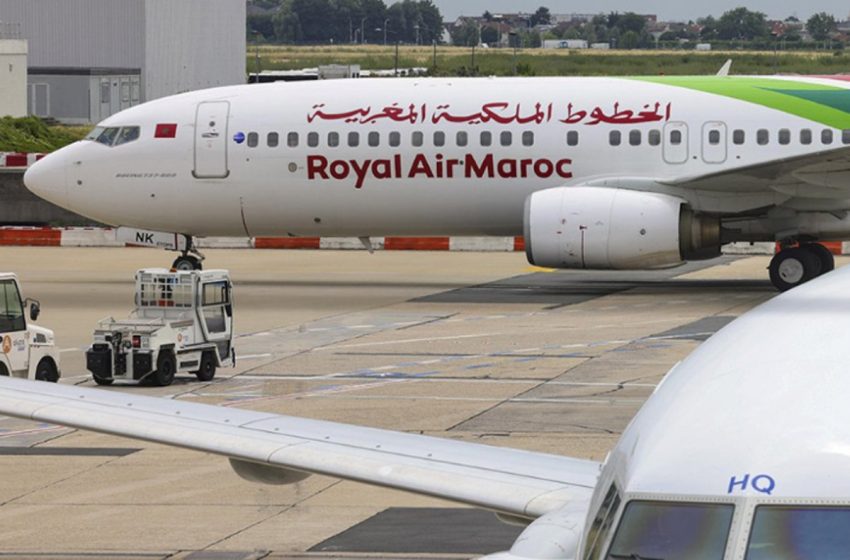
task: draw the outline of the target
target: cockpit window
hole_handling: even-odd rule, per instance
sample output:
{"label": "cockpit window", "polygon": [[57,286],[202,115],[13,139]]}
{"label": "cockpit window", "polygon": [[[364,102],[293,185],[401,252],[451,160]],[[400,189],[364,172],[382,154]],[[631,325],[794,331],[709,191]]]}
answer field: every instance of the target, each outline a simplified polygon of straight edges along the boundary
{"label": "cockpit window", "polygon": [[96,139],[96,141],[105,145],[110,146],[112,145],[120,129],[116,127],[104,128],[102,132]]}
{"label": "cockpit window", "polygon": [[758,506],[756,510],[746,556],[746,560],[790,560],[846,558],[850,545],[850,508],[842,507]]}
{"label": "cockpit window", "polygon": [[116,146],[132,142],[138,139],[140,135],[140,128],[136,126],[129,127],[123,127],[117,137],[114,145]]}
{"label": "cockpit window", "polygon": [[84,139],[86,140],[90,140],[94,141],[98,139],[98,137],[102,134],[105,129],[104,127],[95,127],[92,131],[91,130]]}
{"label": "cockpit window", "polygon": [[632,560],[636,558],[649,559],[697,558],[703,560],[722,559],[726,550],[734,509],[734,505],[667,502],[632,501],[627,504],[606,559],[625,559]]}

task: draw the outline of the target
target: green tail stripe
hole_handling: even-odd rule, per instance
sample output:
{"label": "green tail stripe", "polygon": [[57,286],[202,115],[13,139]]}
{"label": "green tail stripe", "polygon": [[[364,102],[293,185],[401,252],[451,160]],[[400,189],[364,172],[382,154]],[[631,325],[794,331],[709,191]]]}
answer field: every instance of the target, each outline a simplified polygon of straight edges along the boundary
{"label": "green tail stripe", "polygon": [[808,83],[790,80],[781,80],[766,78],[705,76],[707,77],[642,77],[633,79],[660,84],[674,86],[723,96],[771,108],[839,129],[850,129],[850,90],[834,86]]}

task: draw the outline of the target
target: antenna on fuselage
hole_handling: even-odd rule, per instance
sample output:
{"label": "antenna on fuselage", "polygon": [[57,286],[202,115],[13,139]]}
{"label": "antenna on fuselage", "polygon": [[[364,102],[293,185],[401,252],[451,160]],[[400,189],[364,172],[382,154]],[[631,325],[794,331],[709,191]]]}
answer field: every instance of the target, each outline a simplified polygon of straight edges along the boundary
{"label": "antenna on fuselage", "polygon": [[732,64],[732,59],[728,59],[720,69],[716,75],[720,77],[724,77],[729,76]]}

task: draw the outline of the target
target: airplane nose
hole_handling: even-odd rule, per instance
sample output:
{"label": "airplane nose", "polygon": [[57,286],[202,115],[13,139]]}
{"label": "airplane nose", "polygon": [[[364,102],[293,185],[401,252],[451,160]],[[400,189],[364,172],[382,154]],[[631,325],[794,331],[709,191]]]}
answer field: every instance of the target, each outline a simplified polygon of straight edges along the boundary
{"label": "airplane nose", "polygon": [[41,198],[60,205],[67,200],[66,164],[65,166],[66,154],[61,150],[43,158],[28,168],[23,178],[26,188]]}

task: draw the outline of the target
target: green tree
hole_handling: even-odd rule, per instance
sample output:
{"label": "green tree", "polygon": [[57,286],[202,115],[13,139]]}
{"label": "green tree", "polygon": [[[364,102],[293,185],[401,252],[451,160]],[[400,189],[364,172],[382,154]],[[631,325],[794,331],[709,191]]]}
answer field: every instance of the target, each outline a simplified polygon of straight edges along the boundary
{"label": "green tree", "polygon": [[547,7],[541,6],[536,11],[530,18],[530,22],[532,26],[541,25],[548,25],[551,21],[551,15],[549,10]]}
{"label": "green tree", "polygon": [[639,35],[645,30],[647,22],[645,17],[632,12],[628,12],[618,17],[617,26],[624,32],[631,31]]}
{"label": "green tree", "polygon": [[813,38],[818,41],[824,41],[828,39],[831,33],[835,31],[836,27],[835,17],[825,12],[821,12],[813,15],[807,20],[806,29]]}
{"label": "green tree", "polygon": [[751,11],[744,7],[740,7],[726,12],[718,19],[717,30],[719,38],[726,40],[740,39],[749,40],[768,37],[769,33],[766,17],[764,13]]}
{"label": "green tree", "polygon": [[298,14],[293,11],[292,0],[286,0],[273,18],[275,33],[277,40],[286,43],[295,43],[300,42],[303,38],[300,21]]}
{"label": "green tree", "polygon": [[459,46],[470,46],[477,45],[480,41],[478,25],[474,20],[468,20],[463,23],[463,25],[453,27],[451,32],[452,44]]}
{"label": "green tree", "polygon": [[640,35],[634,31],[629,30],[621,35],[619,43],[619,48],[632,50],[639,47],[640,43]]}
{"label": "green tree", "polygon": [[494,27],[490,26],[486,26],[481,29],[481,41],[486,44],[490,45],[494,44],[498,42],[499,36],[498,30]]}

